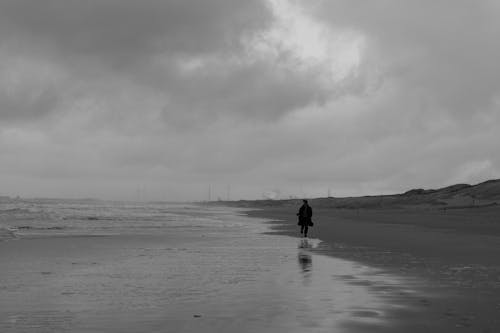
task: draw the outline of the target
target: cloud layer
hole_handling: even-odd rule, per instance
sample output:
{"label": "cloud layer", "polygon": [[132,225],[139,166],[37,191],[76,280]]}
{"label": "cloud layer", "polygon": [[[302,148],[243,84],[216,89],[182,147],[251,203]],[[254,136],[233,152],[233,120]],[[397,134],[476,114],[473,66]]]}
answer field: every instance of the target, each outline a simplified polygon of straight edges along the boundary
{"label": "cloud layer", "polygon": [[476,182],[500,176],[500,157],[495,150],[500,122],[500,47],[495,38],[500,33],[499,6],[495,1],[379,1],[372,3],[348,0],[322,1],[149,0],[49,1],[9,0],[0,2],[0,192],[13,195],[38,196],[100,197],[118,199],[149,199],[192,200],[207,199],[207,187],[211,183],[215,197],[227,198],[229,184],[232,198],[259,198],[264,193],[280,193],[281,197],[327,195],[350,195],[396,192],[417,186],[435,187],[457,182]]}

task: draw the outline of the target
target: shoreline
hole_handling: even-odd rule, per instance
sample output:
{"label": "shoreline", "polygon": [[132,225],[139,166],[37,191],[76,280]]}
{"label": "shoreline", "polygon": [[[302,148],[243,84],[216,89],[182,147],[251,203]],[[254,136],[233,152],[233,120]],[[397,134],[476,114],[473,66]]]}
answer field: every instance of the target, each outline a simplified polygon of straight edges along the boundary
{"label": "shoreline", "polygon": [[[327,275],[321,275],[321,290],[334,293],[329,301],[322,303],[323,294],[311,301],[311,294],[301,294],[293,302],[304,300],[316,309],[310,313],[320,320],[335,321],[349,332],[419,333],[424,332],[500,332],[500,266],[496,260],[500,255],[500,229],[497,221],[500,211],[496,207],[456,210],[452,213],[434,209],[342,209],[313,205],[315,226],[310,229],[310,237],[324,241],[316,248],[311,249],[312,254],[324,255],[347,260],[355,270],[369,265],[368,275],[346,273],[342,271],[340,262],[318,256],[312,258],[314,265],[303,268],[299,253],[296,259],[296,243],[292,238],[276,237],[272,246],[290,250],[282,259],[290,264],[288,271],[301,274],[293,289],[288,281],[282,294],[285,298],[298,292],[305,292],[307,283],[317,280],[318,272],[328,271]],[[172,273],[172,280],[166,279],[167,267],[186,267],[185,263],[190,262],[192,267],[200,267],[196,263],[207,263],[199,257],[224,249],[228,246],[227,238],[219,238],[224,246],[192,248],[185,243],[193,240],[193,245],[210,240],[202,233],[185,233],[182,240],[167,234],[139,234],[135,233],[103,237],[77,235],[60,237],[55,234],[48,238],[19,238],[14,242],[0,242],[4,273],[1,280],[11,283],[3,286],[3,303],[11,308],[0,320],[0,324],[14,327],[30,320],[35,300],[45,308],[49,300],[56,300],[67,309],[71,305],[75,317],[60,325],[77,325],[83,313],[81,304],[99,305],[104,310],[111,309],[108,299],[115,299],[124,304],[132,304],[146,295],[155,305],[157,292],[149,286],[166,286],[177,278],[179,287],[189,275]],[[255,229],[257,234],[268,233],[290,236],[298,240],[300,236],[295,215],[299,206],[265,206],[258,202],[239,211],[226,222],[241,215],[257,218],[272,227]],[[381,306],[350,308],[335,287],[348,284],[354,290],[365,289],[371,295],[382,300]],[[265,246],[257,256],[246,253],[233,264],[241,264],[241,258],[253,263],[256,258],[266,258],[269,249]],[[105,320],[95,324],[116,331],[111,320],[116,314],[109,312]],[[141,297],[129,297],[123,302],[121,288],[117,288],[117,283],[127,287],[128,293],[137,291]],[[65,313],[56,305],[51,323],[56,325]],[[343,311],[353,315],[343,326],[336,316]],[[281,274],[290,274],[279,270],[267,280],[272,282],[277,278],[287,281]],[[377,320],[379,313],[383,313],[384,325],[370,324],[371,319]],[[327,304],[339,304],[332,312],[324,312]],[[262,308],[262,299],[253,297],[255,308]],[[208,265],[207,269],[217,276],[218,265]],[[192,313],[186,310],[184,322],[191,322]],[[350,291],[346,294],[357,302],[362,300]],[[223,255],[210,255],[209,259],[230,257]],[[256,243],[250,242],[248,250],[256,250]],[[135,309],[129,308],[129,314],[143,306],[137,303]],[[229,292],[226,299],[231,302],[235,295]],[[291,311],[285,310],[282,315],[289,316]],[[231,286],[235,280],[231,277],[228,281]],[[200,313],[214,306],[206,306]],[[236,293],[241,289],[234,284]],[[287,245],[283,247],[279,241],[284,241]],[[156,316],[151,323],[160,320]],[[237,268],[227,272],[238,272]],[[267,315],[267,310],[260,315]]]}
{"label": "shoreline", "polygon": [[0,242],[9,240],[16,239],[16,235],[10,230],[0,225]]}
{"label": "shoreline", "polygon": [[[453,210],[453,213],[439,210],[399,209],[364,209],[352,210],[319,207],[315,210],[313,205],[314,213],[313,220],[315,224],[310,230],[310,237],[322,240],[322,245],[317,249],[317,253],[357,262],[404,277],[415,277],[424,282],[423,290],[425,295],[436,295],[431,299],[424,296],[417,299],[398,299],[405,305],[417,309],[417,313],[399,313],[394,316],[398,328],[393,331],[418,332],[425,330],[444,332],[454,332],[458,329],[477,332],[500,332],[500,287],[500,221],[496,221],[500,213],[500,208],[495,207]],[[249,216],[268,220],[273,233],[294,237],[300,237],[295,214],[298,207],[284,206],[260,206],[256,203],[245,213]]]}
{"label": "shoreline", "polygon": [[[14,242],[0,242],[1,294],[0,332],[33,332],[43,330],[82,332],[94,331],[121,332],[155,331],[162,327],[168,331],[189,332],[232,332],[236,329],[242,332],[271,331],[275,332],[332,331],[360,333],[366,332],[392,332],[392,327],[386,327],[387,315],[391,315],[401,291],[409,297],[415,297],[410,287],[394,277],[352,262],[315,255],[309,252],[314,245],[298,248],[294,238],[266,235],[267,228],[262,221],[244,217],[235,225],[241,214],[228,214],[223,210],[215,217],[227,227],[221,229],[217,221],[209,232],[126,234],[116,234],[103,237],[94,235],[48,235],[32,237],[21,237]],[[376,289],[380,290],[378,294],[370,293]]]}

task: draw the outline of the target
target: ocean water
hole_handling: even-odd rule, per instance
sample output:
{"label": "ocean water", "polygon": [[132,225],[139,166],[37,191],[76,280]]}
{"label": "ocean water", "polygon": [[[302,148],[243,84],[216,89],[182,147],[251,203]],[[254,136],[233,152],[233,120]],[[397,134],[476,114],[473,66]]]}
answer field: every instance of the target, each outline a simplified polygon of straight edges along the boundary
{"label": "ocean water", "polygon": [[57,235],[93,235],[148,234],[162,232],[173,229],[184,230],[214,229],[236,226],[241,222],[228,217],[234,210],[230,212],[225,209],[204,207],[200,205],[162,203],[143,203],[88,200],[21,200],[0,204],[0,228],[11,231],[20,236],[25,237]]}
{"label": "ocean water", "polygon": [[127,203],[99,201],[34,200],[0,203],[0,228],[2,236],[0,243],[0,332],[305,332],[370,332],[373,328],[391,324],[391,313],[400,307],[393,296],[414,292],[405,280],[356,263],[318,254],[314,249],[322,244],[319,239],[302,239],[271,234],[265,221],[244,216],[244,210],[200,205],[160,203]]}

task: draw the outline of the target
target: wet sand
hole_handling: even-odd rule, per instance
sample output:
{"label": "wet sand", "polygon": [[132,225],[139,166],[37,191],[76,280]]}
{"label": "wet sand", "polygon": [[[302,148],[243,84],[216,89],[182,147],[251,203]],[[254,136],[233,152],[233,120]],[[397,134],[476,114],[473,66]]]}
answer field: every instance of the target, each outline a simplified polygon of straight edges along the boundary
{"label": "wet sand", "polygon": [[246,213],[251,216],[271,220],[272,232],[258,220],[223,214],[224,222],[208,229],[174,229],[160,229],[155,233],[146,232],[108,235],[59,235],[57,230],[49,237],[39,235],[0,242],[0,332],[205,332],[337,332],[341,333],[392,332],[499,332],[500,297],[498,213],[495,209],[451,212],[404,210],[356,210],[315,208],[314,225],[310,233],[311,240],[304,243],[299,237],[294,207],[266,207]]}
{"label": "wet sand", "polygon": [[[353,260],[405,277],[415,277],[425,282],[419,297],[403,296],[396,301],[414,308],[418,311],[392,311],[392,329],[385,328],[382,332],[500,332],[500,208],[494,207],[445,210],[433,209],[351,209],[315,208],[313,219],[316,225],[310,229],[310,237],[316,237],[326,242],[317,251],[331,256]],[[275,233],[300,237],[295,214],[299,207],[260,207],[247,213],[251,216],[271,219]]]}
{"label": "wet sand", "polygon": [[268,235],[270,229],[261,220],[232,215],[223,215],[225,222],[214,220],[211,228],[200,229],[201,225],[186,229],[157,229],[155,233],[135,233],[99,235],[62,234],[53,230],[47,230],[48,236],[39,233],[0,243],[0,333],[35,332],[70,332],[74,333],[101,332],[188,332],[248,332],[297,333],[301,332],[356,333],[387,332],[394,327],[394,313],[415,313],[415,304],[402,305],[401,297],[415,299],[420,281],[412,278],[404,278],[354,262],[324,255],[317,251],[319,240],[305,240],[279,235]]}
{"label": "wet sand", "polygon": [[210,242],[201,245],[197,239],[179,242],[161,236],[141,235],[122,236],[84,236],[44,237],[18,240],[0,243],[0,264],[3,270],[0,275],[0,333],[35,332],[189,332],[315,332],[386,332],[392,328],[392,311],[415,312],[412,307],[401,307],[400,296],[414,298],[417,282],[409,279],[400,279],[390,274],[345,260],[331,258],[313,252],[318,240],[295,240],[289,237],[272,237],[273,243],[265,235],[248,243],[236,242],[248,254],[244,257]]}

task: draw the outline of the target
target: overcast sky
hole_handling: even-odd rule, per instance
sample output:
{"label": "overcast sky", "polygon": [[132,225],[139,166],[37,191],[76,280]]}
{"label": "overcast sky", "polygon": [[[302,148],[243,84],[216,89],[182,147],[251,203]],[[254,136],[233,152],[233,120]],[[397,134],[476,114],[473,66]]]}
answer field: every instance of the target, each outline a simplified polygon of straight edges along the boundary
{"label": "overcast sky", "polygon": [[252,199],[267,196],[289,197],[342,196],[400,192],[417,187],[432,188],[458,183],[475,183],[500,176],[500,2],[496,0],[377,0],[31,0],[0,0],[0,194],[30,197],[92,197],[115,199],[207,200],[210,184],[213,198]]}

